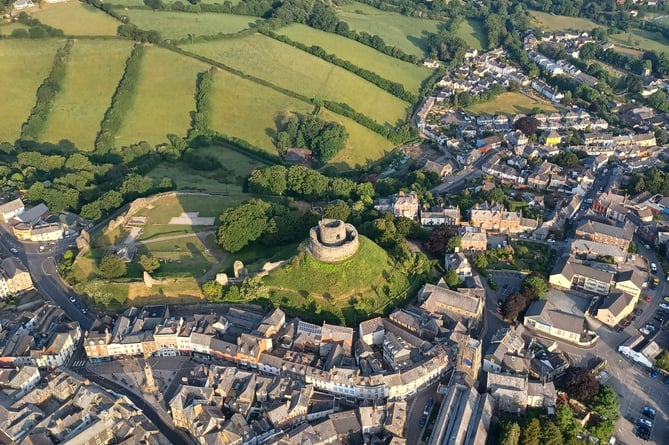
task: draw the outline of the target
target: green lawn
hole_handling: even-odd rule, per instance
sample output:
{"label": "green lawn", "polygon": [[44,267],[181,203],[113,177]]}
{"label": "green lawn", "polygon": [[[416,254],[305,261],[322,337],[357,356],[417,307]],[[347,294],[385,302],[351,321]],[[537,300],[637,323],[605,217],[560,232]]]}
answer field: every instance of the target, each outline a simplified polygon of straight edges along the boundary
{"label": "green lawn", "polygon": [[326,109],[322,109],[320,117],[329,121],[335,121],[345,126],[349,134],[349,140],[346,148],[339,152],[328,164],[338,167],[340,171],[352,169],[358,166],[367,166],[372,163],[377,161],[390,152],[394,145],[390,141],[374,132],[350,119],[334,113]]}
{"label": "green lawn", "polygon": [[567,30],[584,31],[590,31],[595,28],[601,26],[588,19],[567,16],[555,15],[543,12],[535,11],[530,11],[530,13],[534,19],[535,25],[545,31],[563,31]]}
{"label": "green lawn", "polygon": [[229,195],[216,195],[212,196],[191,194],[185,195],[163,197],[152,203],[150,208],[145,208],[138,211],[134,216],[146,216],[148,219],[139,238],[140,240],[144,240],[166,236],[170,236],[207,230],[216,230],[217,220],[214,221],[214,226],[173,225],[169,224],[171,218],[176,217],[184,213],[199,212],[200,217],[214,217],[218,218],[224,209],[235,206],[252,197],[250,194],[237,193]]}
{"label": "green lawn", "polygon": [[[120,7],[140,7],[147,8],[143,0],[110,0],[104,3],[113,5],[115,8]],[[226,2],[230,1],[233,5],[239,3],[240,0],[200,0],[196,3],[207,4],[222,4]],[[175,0],[165,0],[162,4],[169,5],[175,3]],[[185,1],[181,3],[187,4]]]}
{"label": "green lawn", "polygon": [[27,31],[28,27],[27,26],[17,22],[5,23],[7,22],[3,22],[1,23],[0,24],[0,36],[10,36],[13,30],[16,29],[26,29]]}
{"label": "green lawn", "polygon": [[358,66],[373,72],[389,80],[401,83],[410,91],[417,93],[421,83],[432,72],[427,68],[411,64],[386,55],[377,51],[372,48],[337,34],[324,32],[301,24],[293,24],[278,30],[278,33],[285,35],[291,39],[310,46],[315,45],[322,47],[325,51],[338,57],[349,61]]}
{"label": "green lawn", "polygon": [[654,33],[647,31],[638,29],[634,29],[627,33],[615,34],[609,36],[609,41],[617,45],[624,46],[643,51],[647,51],[651,50],[659,52],[663,52],[667,55],[669,55],[669,40],[665,39],[660,33]]}
{"label": "green lawn", "polygon": [[354,109],[383,123],[394,125],[400,120],[404,119],[409,104],[355,75],[309,54],[273,39],[260,35],[253,35],[244,38],[216,41],[196,44],[182,45],[185,49],[219,61],[235,68],[284,88],[312,97],[333,100],[346,103]]}
{"label": "green lawn", "polygon": [[123,124],[116,137],[116,146],[121,147],[142,141],[146,141],[153,145],[167,141],[166,134],[185,135],[191,123],[190,112],[195,109],[194,93],[197,74],[207,69],[206,65],[168,50],[156,47],[148,47],[143,59],[134,105],[126,115]]}
{"label": "green lawn", "polygon": [[491,101],[472,105],[466,108],[468,112],[476,114],[516,113],[530,113],[534,108],[538,108],[545,112],[553,112],[558,110],[553,105],[548,102],[536,100],[528,97],[520,93],[512,92],[507,92],[500,95]]}
{"label": "green lawn", "polygon": [[353,2],[341,6],[336,14],[340,19],[348,23],[350,29],[357,31],[364,31],[370,34],[382,37],[387,45],[397,47],[408,53],[422,57],[426,55],[427,47],[427,33],[437,33],[441,22],[431,20],[408,17],[396,13],[379,10],[365,4]]}
{"label": "green lawn", "polygon": [[259,147],[272,154],[277,153],[274,142],[277,126],[277,121],[282,116],[291,112],[308,113],[313,110],[313,105],[283,94],[272,89],[222,70],[215,73],[212,107],[212,128],[220,133],[241,138]]}
{"label": "green lawn", "polygon": [[485,31],[481,22],[472,20],[463,21],[458,30],[456,35],[462,38],[467,42],[470,47],[478,50],[482,50],[482,42],[486,41]]}
{"label": "green lawn", "polygon": [[136,254],[133,263],[134,267],[138,270],[138,276],[142,276],[142,269],[138,262],[141,255],[149,255],[157,258],[160,262],[160,268],[151,275],[155,278],[178,277],[187,277],[199,278],[205,274],[212,266],[218,263],[217,259],[209,253],[207,249],[196,235],[191,236],[193,237],[162,241],[138,245]]}
{"label": "green lawn", "polygon": [[116,35],[118,27],[121,23],[100,10],[78,1],[71,1],[64,3],[53,3],[55,4],[44,3],[41,9],[37,8],[31,8],[28,13],[48,25],[63,30],[66,35],[78,36],[83,35],[89,36],[108,35]]}
{"label": "green lawn", "polygon": [[131,42],[120,40],[77,40],[73,47],[68,61],[65,82],[63,91],[57,95],[41,140],[55,143],[64,139],[71,140],[79,150],[92,151],[97,133],[104,115],[110,104],[111,98],[122,75],[126,61],[131,49]]}
{"label": "green lawn", "polygon": [[175,39],[182,39],[188,37],[190,33],[196,36],[202,35],[231,34],[248,28],[257,21],[258,17],[213,13],[188,13],[165,11],[154,11],[146,9],[128,9],[125,13],[130,17],[130,21],[142,29],[150,29],[160,31],[164,38]]}
{"label": "green lawn", "polygon": [[10,82],[3,90],[0,109],[0,140],[12,142],[19,137],[21,125],[26,121],[36,100],[35,94],[37,89],[51,70],[54,55],[57,49],[63,46],[64,41],[52,39],[32,40],[20,40],[0,40],[0,76]]}
{"label": "green lawn", "polygon": [[184,163],[173,163],[161,163],[154,167],[147,175],[148,176],[159,180],[166,177],[171,178],[175,183],[178,190],[182,190],[186,189],[191,190],[204,190],[212,192],[225,192],[236,193],[241,192],[241,186],[234,183],[229,183],[231,180],[228,175],[221,176],[219,171],[207,172],[198,171],[191,168]]}

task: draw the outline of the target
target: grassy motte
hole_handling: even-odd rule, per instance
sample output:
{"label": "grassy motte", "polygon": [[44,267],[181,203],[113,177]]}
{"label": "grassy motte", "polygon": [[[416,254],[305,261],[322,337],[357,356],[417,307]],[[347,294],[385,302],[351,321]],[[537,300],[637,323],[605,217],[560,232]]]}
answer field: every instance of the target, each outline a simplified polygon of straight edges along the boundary
{"label": "grassy motte", "polygon": [[317,98],[346,103],[357,111],[373,118],[380,123],[387,123],[394,126],[398,121],[405,118],[409,104],[350,72],[300,50],[266,36],[256,34],[248,37],[183,45],[184,49],[221,62],[236,69],[291,91],[296,92],[310,98]]}
{"label": "grassy motte", "polygon": [[338,263],[323,263],[316,260],[308,253],[303,252],[294,257],[288,264],[276,270],[263,279],[263,283],[270,291],[270,298],[275,304],[295,313],[309,314],[311,319],[318,318],[344,322],[350,325],[376,314],[382,314],[387,307],[409,287],[409,279],[396,266],[392,258],[380,247],[364,236],[360,236],[360,248],[356,255],[345,261]]}

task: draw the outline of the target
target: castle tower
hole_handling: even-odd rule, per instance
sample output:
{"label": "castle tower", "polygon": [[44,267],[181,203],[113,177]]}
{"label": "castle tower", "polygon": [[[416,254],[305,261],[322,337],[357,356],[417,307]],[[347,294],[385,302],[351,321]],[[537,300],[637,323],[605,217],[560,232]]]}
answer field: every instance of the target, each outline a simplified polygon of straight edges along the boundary
{"label": "castle tower", "polygon": [[142,387],[142,391],[148,393],[153,393],[159,390],[157,386],[153,374],[152,369],[147,361],[145,361],[144,372],[145,373],[146,385]]}
{"label": "castle tower", "polygon": [[319,222],[317,226],[311,228],[310,233],[310,238],[309,251],[313,257],[319,261],[329,263],[343,261],[351,257],[357,253],[359,245],[358,233],[354,226],[340,220],[330,219],[324,219]]}

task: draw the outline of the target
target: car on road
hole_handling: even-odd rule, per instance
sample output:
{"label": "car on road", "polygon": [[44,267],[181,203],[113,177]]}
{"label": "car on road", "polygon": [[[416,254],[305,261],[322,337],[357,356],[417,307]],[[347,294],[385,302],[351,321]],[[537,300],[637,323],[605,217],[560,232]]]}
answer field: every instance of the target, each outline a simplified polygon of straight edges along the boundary
{"label": "car on road", "polygon": [[76,300],[73,296],[70,296],[69,298],[70,302],[74,303]]}
{"label": "car on road", "polygon": [[649,376],[653,379],[657,379],[658,375],[659,377],[659,371],[658,373],[657,369],[651,369],[649,372]]}
{"label": "car on road", "polygon": [[[663,300],[668,303],[669,303],[669,296],[665,296]],[[668,277],[669,279],[669,274]]]}
{"label": "car on road", "polygon": [[652,285],[651,285],[653,289],[657,288],[660,282],[659,278],[655,277],[654,279],[653,277]]}
{"label": "car on road", "polygon": [[426,424],[428,415],[424,414],[423,414],[420,419],[419,422],[419,426],[420,428],[424,428]]}
{"label": "car on road", "polygon": [[639,332],[646,336],[651,334],[651,331],[646,328],[647,327],[643,327],[639,329]]}
{"label": "car on road", "polygon": [[648,244],[644,244],[644,246],[646,249],[650,249],[650,245]]}
{"label": "car on road", "polygon": [[647,406],[644,406],[642,410],[642,415],[652,420],[655,419],[656,415],[656,410],[651,407]]}
{"label": "car on road", "polygon": [[625,328],[623,326],[619,326],[614,330],[619,333],[624,331]]}
{"label": "car on road", "polygon": [[646,295],[644,298],[645,301],[650,303],[652,301],[652,297],[650,295]]}
{"label": "car on road", "polygon": [[651,266],[651,271],[654,273],[658,272],[657,271],[657,265],[655,263],[651,263],[650,268]]}
{"label": "car on road", "polygon": [[658,306],[662,309],[669,310],[669,303],[662,303]]}
{"label": "car on road", "polygon": [[635,315],[639,316],[642,315],[643,311],[643,309],[639,308],[637,310],[636,308]]}
{"label": "car on road", "polygon": [[646,281],[645,280],[642,284],[642,288],[645,289],[649,288],[648,287],[648,282]]}
{"label": "car on road", "polygon": [[15,254],[19,252],[18,251],[16,248],[12,247],[11,249],[10,247],[10,252]]}
{"label": "car on road", "polygon": [[427,401],[425,406],[423,414],[425,415],[429,415],[431,408],[432,410],[433,403],[433,399],[431,396]]}

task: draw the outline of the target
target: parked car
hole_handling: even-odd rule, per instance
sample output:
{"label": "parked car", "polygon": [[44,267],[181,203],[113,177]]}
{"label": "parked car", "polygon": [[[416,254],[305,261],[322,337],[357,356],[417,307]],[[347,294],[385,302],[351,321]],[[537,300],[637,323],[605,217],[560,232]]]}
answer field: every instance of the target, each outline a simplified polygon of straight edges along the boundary
{"label": "parked car", "polygon": [[664,377],[663,381],[665,384],[669,384],[669,375],[668,375]]}
{"label": "parked car", "polygon": [[18,253],[18,250],[16,248],[12,247],[11,249],[10,247],[10,252],[14,253],[14,254]]}
{"label": "parked car", "polygon": [[639,308],[637,310],[636,308],[635,315],[639,316],[642,315],[643,311],[643,309]]}
{"label": "parked car", "polygon": [[651,263],[650,268],[651,266],[651,271],[654,273],[658,272],[657,271],[657,265],[655,263]]}
{"label": "parked car", "polygon": [[655,419],[656,415],[656,410],[651,407],[647,406],[644,406],[642,410],[642,414],[652,420],[653,419]]}
{"label": "parked car", "polygon": [[647,328],[643,327],[639,329],[640,330],[638,331],[644,335],[649,335],[652,333]]}
{"label": "parked car", "polygon": [[655,277],[652,282],[652,288],[655,289],[659,284],[660,283],[659,278]]}
{"label": "parked car", "polygon": [[658,375],[659,377],[659,371],[658,373],[657,369],[651,369],[649,372],[649,376],[653,379],[657,379]]}
{"label": "parked car", "polygon": [[645,301],[650,303],[652,301],[652,297],[650,295],[646,295],[644,298]]}
{"label": "parked car", "polygon": [[421,428],[425,427],[427,420],[428,415],[423,414],[420,419],[419,422],[419,427]]}
{"label": "parked car", "polygon": [[653,424],[650,420],[642,418],[641,417],[638,421],[639,425],[643,425],[649,428],[652,428]]}
{"label": "parked car", "polygon": [[660,303],[659,307],[662,309],[669,310],[669,303]]}
{"label": "parked car", "polygon": [[[665,296],[663,300],[668,303],[669,303],[669,296]],[[666,276],[669,278],[669,275]]]}

